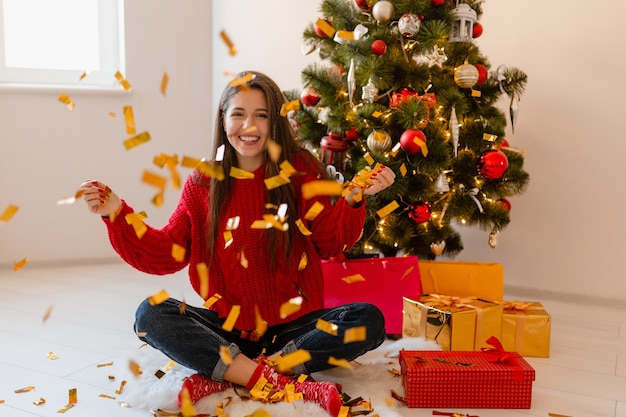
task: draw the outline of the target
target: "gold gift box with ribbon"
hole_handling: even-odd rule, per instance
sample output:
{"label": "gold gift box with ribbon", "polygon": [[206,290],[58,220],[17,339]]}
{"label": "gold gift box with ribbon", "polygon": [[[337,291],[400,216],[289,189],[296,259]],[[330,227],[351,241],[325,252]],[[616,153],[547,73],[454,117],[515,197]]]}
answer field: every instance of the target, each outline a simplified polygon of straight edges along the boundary
{"label": "gold gift box with ribbon", "polygon": [[504,267],[498,263],[452,261],[419,261],[419,267],[423,293],[434,294],[443,294],[460,297],[475,296],[486,300],[499,301],[504,300]]}
{"label": "gold gift box with ribbon", "polygon": [[428,340],[434,340],[445,351],[479,351],[484,347],[488,347],[486,340],[493,336],[500,338],[501,334],[503,305],[499,303],[485,300],[475,297],[458,297],[439,294],[423,294],[415,298],[403,297],[403,337],[424,337]]}
{"label": "gold gift box with ribbon", "polygon": [[501,302],[503,307],[502,332],[501,339],[504,349],[511,352],[516,352],[523,356],[536,357],[549,357],[550,351],[551,317],[540,302],[510,301]]}

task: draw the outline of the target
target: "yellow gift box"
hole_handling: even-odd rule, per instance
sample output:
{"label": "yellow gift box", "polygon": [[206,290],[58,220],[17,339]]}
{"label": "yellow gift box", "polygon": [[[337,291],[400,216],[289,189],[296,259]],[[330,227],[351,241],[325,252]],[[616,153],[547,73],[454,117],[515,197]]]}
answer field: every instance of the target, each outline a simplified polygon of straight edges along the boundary
{"label": "yellow gift box", "polygon": [[419,261],[419,267],[423,294],[443,294],[460,297],[474,296],[487,300],[502,301],[504,297],[504,270],[502,265],[498,263],[439,261]]}
{"label": "yellow gift box", "polygon": [[403,337],[424,337],[428,340],[434,340],[443,350],[452,351],[479,351],[484,347],[490,347],[485,341],[493,336],[500,338],[501,334],[503,306],[499,303],[472,297],[461,298],[452,296],[437,294],[424,294],[414,298],[403,297]]}
{"label": "yellow gift box", "polygon": [[502,303],[503,308],[502,331],[501,341],[505,350],[512,352],[516,352],[523,356],[538,357],[549,357],[550,349],[551,317],[540,302],[508,301]]}

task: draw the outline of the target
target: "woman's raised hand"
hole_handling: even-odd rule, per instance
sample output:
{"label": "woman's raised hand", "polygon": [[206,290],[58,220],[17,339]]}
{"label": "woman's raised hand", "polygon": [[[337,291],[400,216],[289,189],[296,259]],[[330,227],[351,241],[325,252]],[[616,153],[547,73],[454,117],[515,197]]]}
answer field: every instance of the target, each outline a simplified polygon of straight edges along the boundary
{"label": "woman's raised hand", "polygon": [[118,195],[111,190],[106,184],[96,180],[88,180],[81,184],[80,188],[84,190],[83,198],[86,203],[88,208],[92,213],[108,217],[116,215],[121,210],[122,204],[121,200]]}

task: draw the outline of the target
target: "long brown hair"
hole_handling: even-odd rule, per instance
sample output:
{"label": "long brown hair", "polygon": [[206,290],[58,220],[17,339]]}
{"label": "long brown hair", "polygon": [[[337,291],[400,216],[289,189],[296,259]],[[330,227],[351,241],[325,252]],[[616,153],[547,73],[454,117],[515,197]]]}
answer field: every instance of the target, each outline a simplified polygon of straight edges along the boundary
{"label": "long brown hair", "polygon": [[[222,164],[225,175],[224,180],[211,179],[209,198],[210,209],[207,221],[208,225],[207,232],[211,262],[214,257],[220,219],[229,202],[234,179],[228,175],[232,166],[237,166],[237,155],[235,150],[228,141],[223,123],[223,116],[227,110],[232,98],[242,87],[228,85],[222,94],[215,120],[214,149],[214,156],[220,146],[224,147]],[[278,162],[273,162],[265,150],[265,172],[266,178],[278,175],[280,170],[279,165],[282,161],[292,162],[293,155],[298,152],[309,152],[302,148],[296,139],[296,135],[287,118],[280,115],[281,107],[285,103],[285,99],[278,85],[267,76],[259,72],[245,71],[237,75],[237,79],[252,73],[253,77],[244,87],[258,90],[264,93],[267,100],[268,114],[271,130],[271,139],[280,145],[281,153]],[[295,193],[292,183],[268,190],[266,203],[278,206],[283,203],[288,204],[287,219],[290,228],[285,232],[272,228],[268,230],[268,254],[272,260],[272,267],[277,268],[276,259],[269,254],[278,253],[282,254],[283,265],[288,266],[298,210]],[[316,157],[306,159],[316,160]]]}

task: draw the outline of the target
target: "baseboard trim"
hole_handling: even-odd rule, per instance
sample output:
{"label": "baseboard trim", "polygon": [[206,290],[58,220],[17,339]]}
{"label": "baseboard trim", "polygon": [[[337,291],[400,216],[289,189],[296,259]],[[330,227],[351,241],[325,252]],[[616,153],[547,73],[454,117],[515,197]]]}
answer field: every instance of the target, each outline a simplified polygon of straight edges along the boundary
{"label": "baseboard trim", "polygon": [[505,296],[510,299],[512,295],[514,298],[532,301],[551,300],[600,306],[616,308],[626,308],[626,299],[620,299],[596,296],[578,294],[556,291],[533,288],[511,285],[505,285]]}

